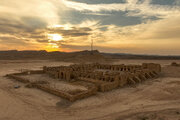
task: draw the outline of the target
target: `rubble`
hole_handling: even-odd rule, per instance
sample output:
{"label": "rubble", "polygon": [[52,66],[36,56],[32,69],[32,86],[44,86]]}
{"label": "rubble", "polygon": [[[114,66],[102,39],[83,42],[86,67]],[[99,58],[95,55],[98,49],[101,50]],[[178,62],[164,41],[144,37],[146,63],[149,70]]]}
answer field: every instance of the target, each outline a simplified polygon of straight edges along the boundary
{"label": "rubble", "polygon": [[172,61],[171,66],[176,66],[176,67],[180,66],[180,64],[176,63],[177,62],[173,62]]}

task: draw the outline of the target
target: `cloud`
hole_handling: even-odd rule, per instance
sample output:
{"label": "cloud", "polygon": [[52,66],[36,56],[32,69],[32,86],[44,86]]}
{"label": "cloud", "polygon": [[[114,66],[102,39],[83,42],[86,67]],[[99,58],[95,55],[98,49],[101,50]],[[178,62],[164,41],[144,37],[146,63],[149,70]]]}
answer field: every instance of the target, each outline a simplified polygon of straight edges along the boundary
{"label": "cloud", "polygon": [[180,7],[180,1],[179,0],[175,0],[175,5],[179,5]]}
{"label": "cloud", "polygon": [[164,5],[176,5],[176,1],[178,0],[151,0],[151,4],[155,4]]}
{"label": "cloud", "polygon": [[[95,48],[102,51],[115,52],[137,53],[144,54],[167,54],[171,55],[176,54],[176,55],[180,54],[180,48],[179,50],[180,42],[179,40],[180,36],[180,25],[179,20],[180,22],[180,16],[176,16],[178,17],[162,19],[155,21],[149,21],[149,22],[136,25],[121,27],[119,27],[115,25],[107,25],[103,26],[99,24],[96,24],[94,28],[91,35],[94,42]],[[86,40],[82,38],[75,39],[77,38],[71,38],[71,40],[66,40],[60,44],[59,43],[60,48],[71,50],[78,50],[89,49],[89,48],[91,41],[90,37]],[[107,29],[105,31],[101,30],[102,27],[105,27]]]}
{"label": "cloud", "polygon": [[178,6],[170,6],[166,5],[166,6],[155,4],[150,4],[151,2],[151,0],[145,0],[140,3],[139,2],[138,0],[127,0],[127,2],[125,3],[120,3],[102,4],[90,4],[78,2],[71,1],[67,0],[63,0],[63,2],[67,7],[80,11],[89,11],[93,12],[110,11],[128,11],[127,15],[132,16],[157,16],[162,18],[176,14],[179,14],[180,12],[180,7]]}
{"label": "cloud", "polygon": [[41,29],[46,28],[47,24],[43,19],[35,17],[22,17],[21,20],[26,28],[29,30],[27,31],[32,31],[36,29]]}
{"label": "cloud", "polygon": [[[94,40],[94,44],[99,50],[107,52],[123,52],[142,53],[146,52],[151,53],[160,53],[164,54],[166,50],[170,53],[178,53],[180,43],[179,39],[180,31],[179,25],[180,17],[180,8],[179,0],[174,0],[170,1],[166,0],[98,0],[33,0],[29,1],[25,0],[7,0],[3,1],[0,1],[0,49],[35,49],[58,50],[77,50],[88,49],[92,40]],[[62,36],[63,40],[57,41],[49,40],[48,34],[58,34]]]}
{"label": "cloud", "polygon": [[75,37],[86,36],[90,35],[91,29],[92,28],[86,27],[74,27],[70,28],[67,30],[62,27],[59,27],[55,28],[49,28],[48,31],[49,29],[49,33],[55,33],[60,34],[64,37]]}
{"label": "cloud", "polygon": [[69,0],[71,1],[84,3],[91,4],[103,4],[116,3],[126,3],[126,0]]}
{"label": "cloud", "polygon": [[0,43],[3,44],[10,44],[8,45],[13,44],[18,44],[22,45],[26,44],[26,42],[19,39],[15,37],[9,36],[0,36],[0,41],[1,39]]}
{"label": "cloud", "polygon": [[44,43],[48,43],[50,41],[48,40],[36,40],[37,42]]}
{"label": "cloud", "polygon": [[142,32],[143,36],[141,35],[139,35],[141,39],[149,39],[154,40],[154,39],[158,41],[162,42],[162,40],[166,40],[173,41],[175,42],[176,41],[174,40],[179,41],[180,35],[180,16],[176,16],[176,17],[164,19],[156,21],[157,22],[151,22],[153,23],[144,25],[144,28],[147,27],[146,30],[145,30]]}
{"label": "cloud", "polygon": [[64,9],[64,7],[61,1],[51,0],[30,0],[32,1],[24,0],[4,0],[6,1],[2,0],[4,1],[0,1],[1,6],[0,9],[0,14],[2,15],[4,14],[15,18],[18,19],[22,17],[27,17],[25,16],[39,18],[43,19],[46,23],[50,25],[51,24],[57,24],[59,21],[60,16],[58,15],[59,11],[59,9],[57,8],[61,7],[61,9]]}
{"label": "cloud", "polygon": [[89,12],[85,12],[81,14],[89,15],[102,16],[110,16],[112,14],[102,13],[93,13]]}
{"label": "cloud", "polygon": [[24,17],[26,18],[22,18],[21,21],[12,19],[13,20],[11,20],[7,18],[1,18],[0,21],[0,36],[8,35],[16,37],[22,40],[25,39],[39,38],[42,37],[43,31],[43,30],[46,26],[46,24],[43,20],[41,21],[42,20],[38,18],[34,18]]}
{"label": "cloud", "polygon": [[7,49],[28,49],[26,48],[33,49],[40,49],[38,45],[40,45],[36,42],[37,38],[39,40],[43,40],[47,39],[45,35],[44,36],[45,32],[46,25],[47,25],[45,21],[38,17],[20,17],[17,19],[12,16],[10,17],[5,15],[1,15],[0,20],[0,48]]}

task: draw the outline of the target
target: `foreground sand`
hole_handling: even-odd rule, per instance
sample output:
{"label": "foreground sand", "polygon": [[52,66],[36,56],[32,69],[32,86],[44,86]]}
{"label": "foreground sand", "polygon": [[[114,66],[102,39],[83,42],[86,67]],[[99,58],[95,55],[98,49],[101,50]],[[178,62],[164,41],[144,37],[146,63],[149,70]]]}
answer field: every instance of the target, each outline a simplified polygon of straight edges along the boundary
{"label": "foreground sand", "polygon": [[[0,120],[95,120],[159,120],[180,120],[180,67],[175,67],[167,66],[173,61],[163,60],[165,61],[155,60],[121,60],[114,64],[140,64],[143,62],[149,62],[160,63],[163,67],[162,75],[159,79],[149,80],[135,86],[129,86],[119,89],[104,93],[99,93],[95,96],[71,103],[58,97],[52,95],[39,90],[33,89],[25,88],[23,84],[3,77],[6,74],[20,71],[22,69],[41,69],[43,65],[53,66],[58,65],[68,65],[72,63],[57,62],[47,61],[36,61],[30,60],[28,61],[0,61]],[[20,85],[21,86],[18,90],[13,87],[16,85]]]}

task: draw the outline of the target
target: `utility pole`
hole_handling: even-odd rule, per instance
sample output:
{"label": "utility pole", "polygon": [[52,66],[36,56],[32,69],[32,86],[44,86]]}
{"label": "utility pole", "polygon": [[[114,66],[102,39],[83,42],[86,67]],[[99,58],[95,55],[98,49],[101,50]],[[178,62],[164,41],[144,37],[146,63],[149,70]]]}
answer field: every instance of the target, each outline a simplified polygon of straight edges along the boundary
{"label": "utility pole", "polygon": [[93,37],[91,35],[91,51],[93,51]]}

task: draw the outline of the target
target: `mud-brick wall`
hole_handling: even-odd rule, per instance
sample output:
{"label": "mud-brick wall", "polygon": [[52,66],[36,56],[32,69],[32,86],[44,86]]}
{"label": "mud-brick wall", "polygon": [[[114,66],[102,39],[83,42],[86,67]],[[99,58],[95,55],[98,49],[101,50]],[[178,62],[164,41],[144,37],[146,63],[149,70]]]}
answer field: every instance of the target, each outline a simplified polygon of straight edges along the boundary
{"label": "mud-brick wall", "polygon": [[143,81],[147,79],[145,76],[144,72],[143,71],[139,71],[135,73],[134,74],[142,81]]}
{"label": "mud-brick wall", "polygon": [[88,97],[97,93],[97,88],[96,86],[92,87],[86,91],[83,91],[74,95],[72,95],[69,93],[57,90],[53,88],[47,87],[49,86],[44,86],[36,84],[33,86],[44,91],[55,95],[63,98],[73,102],[74,101]]}
{"label": "mud-brick wall", "polygon": [[47,74],[54,78],[56,78],[57,72],[55,71],[46,71]]}
{"label": "mud-brick wall", "polygon": [[23,83],[29,83],[30,81],[28,79],[22,78],[18,76],[14,75],[10,74],[12,75],[8,75],[9,78],[12,78]]}
{"label": "mud-brick wall", "polygon": [[45,72],[42,70],[32,70],[34,71],[29,71],[30,74],[43,74]]}
{"label": "mud-brick wall", "polygon": [[91,88],[86,91],[80,93],[73,96],[72,99],[73,101],[85,98],[93,95],[97,93],[97,86],[96,88],[95,86]]}
{"label": "mud-brick wall", "polygon": [[143,68],[148,69],[154,71],[158,73],[161,72],[161,65],[160,64],[150,63],[143,63],[142,66]]}
{"label": "mud-brick wall", "polygon": [[55,95],[66,99],[72,101],[73,101],[73,96],[65,92],[60,91],[56,90],[53,88],[51,88],[49,87],[36,84],[37,85],[33,86],[44,91]]}
{"label": "mud-brick wall", "polygon": [[118,82],[116,81],[114,82],[104,83],[100,85],[100,87],[99,91],[104,92],[112,90],[118,87]]}
{"label": "mud-brick wall", "polygon": [[121,88],[122,87],[126,85],[127,84],[127,80],[128,76],[125,74],[121,75],[119,75],[118,84]]}

